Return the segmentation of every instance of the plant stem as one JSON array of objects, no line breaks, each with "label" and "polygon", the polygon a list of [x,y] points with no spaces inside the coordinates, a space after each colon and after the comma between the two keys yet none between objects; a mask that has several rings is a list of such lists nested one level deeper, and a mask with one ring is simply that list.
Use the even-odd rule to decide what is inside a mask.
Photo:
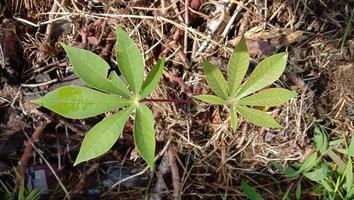
[{"label": "plant stem", "polygon": [[140,100],[141,103],[146,102],[161,102],[168,103],[183,104],[194,104],[194,101],[191,99],[150,99],[144,98],[146,99]]}]

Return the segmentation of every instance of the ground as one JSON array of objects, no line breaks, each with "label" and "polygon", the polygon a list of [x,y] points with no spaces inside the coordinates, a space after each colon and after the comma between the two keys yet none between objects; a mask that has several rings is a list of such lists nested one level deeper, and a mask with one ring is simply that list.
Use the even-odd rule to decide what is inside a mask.
[{"label": "ground", "polygon": [[[350,28],[353,22],[354,2],[345,0],[273,0],[219,1],[197,0],[152,1],[64,0],[36,1],[0,0],[0,179],[15,188],[19,187],[19,180],[34,178],[34,172],[43,171],[49,193],[42,198],[61,199],[65,198],[141,199],[147,196],[152,199],[246,199],[240,186],[242,178],[255,186],[265,199],[280,199],[288,188],[294,194],[296,181],[285,177],[275,170],[273,163],[278,162],[283,166],[304,161],[313,150],[313,128],[317,124],[327,127],[330,139],[343,138],[349,141],[354,131],[353,99],[354,95],[354,31]],[[240,36],[245,35],[253,66],[266,57],[278,52],[288,51],[289,57],[285,73],[273,86],[295,90],[299,95],[284,105],[268,111],[285,127],[281,129],[268,129],[257,127],[244,120],[240,121],[237,131],[233,132],[228,125],[227,111],[224,107],[192,104],[150,103],[156,122],[157,155],[156,174],[149,171],[134,146],[131,121],[126,124],[124,133],[111,150],[103,156],[75,167],[73,164],[84,136],[91,127],[110,113],[84,120],[69,120],[29,102],[63,85],[84,85],[74,73],[59,42],[95,52],[115,67],[115,24],[130,33],[144,55],[147,72],[159,57],[166,56],[168,60],[160,83],[150,98],[169,99],[189,99],[196,94],[212,93],[207,87],[201,63],[203,58],[207,58],[225,72],[227,61]],[[304,191],[304,199],[313,199],[310,188]],[[18,175],[13,172],[13,167],[17,167]]]}]

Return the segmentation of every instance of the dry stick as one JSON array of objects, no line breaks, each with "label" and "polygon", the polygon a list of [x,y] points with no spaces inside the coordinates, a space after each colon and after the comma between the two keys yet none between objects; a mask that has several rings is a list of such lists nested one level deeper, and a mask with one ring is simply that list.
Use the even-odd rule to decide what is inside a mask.
[{"label": "dry stick", "polygon": [[21,87],[26,87],[33,88],[47,85],[57,82],[58,80],[56,77],[55,79],[45,82],[41,83],[31,84],[21,84]]},{"label": "dry stick", "polygon": [[[184,13],[185,15],[184,20],[185,18],[185,23],[188,27],[189,25],[189,0],[185,0],[185,13]],[[184,32],[184,54],[187,55],[188,39],[188,30],[187,28]]]},{"label": "dry stick", "polygon": [[174,192],[173,194],[174,200],[176,200],[180,199],[181,188],[181,184],[179,170],[175,160],[176,154],[176,152],[171,148],[169,148],[168,152],[169,162],[171,170],[172,176],[172,181]]},{"label": "dry stick", "polygon": [[[67,195],[64,197],[70,199],[70,196],[66,188],[58,176],[55,171],[50,164],[45,158],[42,154],[40,150],[36,147],[32,140],[24,130],[24,133],[28,141],[31,145],[31,146],[36,152],[43,160],[46,164],[54,176],[57,180],[59,184],[65,193]],[[43,129],[41,132],[43,133]],[[47,123],[46,121],[45,124]],[[33,134],[32,137],[33,139]],[[36,141],[35,139],[34,142]]]},{"label": "dry stick", "polygon": [[80,179],[78,183],[74,188],[75,189],[71,192],[70,192],[72,196],[74,196],[79,193],[80,193],[80,192],[84,187],[86,183],[87,179],[87,177],[91,175],[94,171],[95,172],[98,167],[99,167],[100,163],[96,163],[92,165],[91,165],[89,169],[84,173],[80,175],[79,179]]},{"label": "dry stick", "polygon": [[[44,39],[45,42],[50,42],[50,40],[52,32],[52,23],[51,23],[47,25]],[[51,9],[51,12],[57,12],[59,8],[59,6],[58,2],[53,2],[53,5]],[[53,20],[54,18],[54,14],[49,14],[49,20]]]},{"label": "dry stick", "polygon": [[[145,173],[149,168],[149,166],[146,167],[141,171],[131,176],[125,178],[117,182],[111,186],[111,190],[112,189],[122,183],[131,179],[139,176]],[[155,157],[154,162],[156,162],[164,153],[168,148],[170,144],[172,139],[170,138],[165,145],[162,151]]]},{"label": "dry stick", "polygon": [[234,154],[232,155],[227,159],[223,162],[222,162],[220,166],[216,171],[219,171],[226,163],[232,159],[237,155],[243,151],[253,140],[257,134],[253,133],[252,134],[247,142],[243,147],[244,148],[242,148]]},{"label": "dry stick", "polygon": [[168,188],[163,178],[163,177],[171,171],[169,164],[169,159],[168,154],[169,153],[165,152],[162,157],[158,167],[157,167],[156,171],[157,180],[153,189],[153,193],[150,196],[150,200],[157,199],[155,200],[161,199],[165,193],[164,192],[165,189],[168,190]]},{"label": "dry stick", "polygon": [[[185,67],[189,64],[186,63],[188,62],[186,56],[183,51],[179,48],[179,46],[177,42],[181,36],[180,29],[179,29],[174,33],[173,40],[168,38],[167,44],[165,48],[161,51],[160,56],[167,54],[170,49],[170,46],[175,52],[176,50],[177,54],[180,58],[183,63],[183,67],[184,65]],[[151,29],[153,29],[155,33],[159,36],[161,40],[166,37],[162,32],[162,31],[153,25],[155,24],[151,21],[153,20],[145,20],[144,23],[148,25]],[[144,14],[140,12],[140,16]]]},{"label": "dry stick", "polygon": [[[32,156],[33,148],[30,144],[29,141],[26,141],[24,145],[25,145],[25,148],[23,153],[20,159],[18,168],[19,174],[19,175],[17,178],[17,179],[16,183],[19,184],[21,180],[24,180],[25,174],[26,169],[28,161],[31,157]],[[38,142],[39,140],[39,139],[43,133],[43,131],[47,125],[48,123],[49,122],[44,122],[44,123],[35,129],[32,135],[32,139],[34,142]]]}]

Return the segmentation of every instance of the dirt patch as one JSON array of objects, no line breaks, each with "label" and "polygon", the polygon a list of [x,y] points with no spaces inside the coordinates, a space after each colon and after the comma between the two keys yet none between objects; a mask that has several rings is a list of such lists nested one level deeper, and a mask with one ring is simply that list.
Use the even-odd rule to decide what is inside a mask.
[{"label": "dirt patch", "polygon": [[[312,88],[315,90],[314,105],[316,117],[320,118],[327,117],[333,122],[339,126],[343,126],[342,125],[343,120],[348,121],[353,120],[353,115],[352,111],[354,94],[354,62],[352,58],[351,59],[343,60],[343,57],[347,57],[341,53],[342,56],[333,56],[333,61],[332,59],[324,69],[320,71],[320,74]],[[349,41],[350,45],[353,41]]]}]

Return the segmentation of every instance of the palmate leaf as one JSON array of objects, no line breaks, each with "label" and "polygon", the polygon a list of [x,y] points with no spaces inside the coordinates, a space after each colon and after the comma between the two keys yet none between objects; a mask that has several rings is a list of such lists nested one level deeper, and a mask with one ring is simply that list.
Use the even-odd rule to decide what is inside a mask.
[{"label": "palmate leaf", "polygon": [[248,69],[249,65],[249,55],[245,40],[243,36],[242,36],[233,53],[229,61],[227,70],[228,82],[229,90],[229,94],[231,97],[235,96],[238,89]]},{"label": "palmate leaf", "polygon": [[103,59],[99,56],[87,50],[77,48],[68,46],[62,43],[61,43],[73,67],[75,72],[81,80],[91,87],[95,88],[102,91],[110,93],[117,94],[121,96],[129,97],[130,93],[125,83],[115,74],[112,75],[112,79],[110,80],[106,78],[109,67],[108,63]]},{"label": "palmate leaf", "polygon": [[134,125],[134,138],[136,147],[142,157],[147,163],[152,170],[153,170],[154,163],[155,145],[155,136],[154,123],[154,119],[153,115],[151,111],[147,106],[143,104],[139,104],[136,108],[136,115]]},{"label": "palmate leaf", "polygon": [[116,30],[117,34],[117,41],[116,46],[117,60],[118,66],[121,72],[124,76],[128,83],[131,89],[135,93],[139,93],[143,82],[144,74],[144,63],[142,55],[140,51],[135,43],[123,29],[117,26]]},{"label": "palmate leaf", "polygon": [[228,96],[227,86],[226,81],[224,77],[219,68],[210,63],[209,61],[205,60],[203,62],[204,67],[204,71],[208,85],[214,93],[218,96],[223,99],[226,99]]},{"label": "palmate leaf", "polygon": [[94,126],[86,135],[83,141],[78,155],[74,164],[74,166],[80,163],[97,157],[107,152],[115,143],[118,139],[122,132],[124,128],[125,124],[129,117],[134,107],[130,107],[122,110],[103,120]]},{"label": "palmate leaf", "polygon": [[48,93],[42,97],[32,101],[34,103],[38,104],[59,114],[65,117],[73,119],[82,119],[95,116],[112,110],[118,108],[126,106],[131,104],[131,100],[121,98],[116,95],[110,95],[88,88],[73,86],[65,86]]},{"label": "palmate leaf", "polygon": [[236,109],[240,114],[243,117],[247,120],[256,125],[268,128],[282,128],[282,126],[275,121],[271,116],[266,113],[259,110],[246,107],[247,106],[236,105]]},{"label": "palmate leaf", "polygon": [[155,65],[148,74],[142,86],[142,91],[140,95],[140,99],[142,99],[148,96],[156,87],[161,78],[166,58],[161,58]]},{"label": "palmate leaf", "polygon": [[220,97],[213,95],[198,95],[196,96],[195,97],[195,98],[210,104],[217,105],[223,105],[227,102],[225,100],[220,98]]},{"label": "palmate leaf", "polygon": [[237,99],[240,99],[265,87],[271,84],[277,80],[281,75],[283,73],[286,66],[287,58],[287,54],[288,53],[284,52],[282,53],[276,54],[267,58],[260,62],[252,73],[249,78],[241,87],[236,96]]},{"label": "palmate leaf", "polygon": [[297,94],[297,93],[292,91],[280,88],[269,88],[271,89],[266,89],[250,96],[242,98],[237,102],[242,105],[257,106],[274,106],[279,105],[285,103],[290,99],[298,95]]}]

